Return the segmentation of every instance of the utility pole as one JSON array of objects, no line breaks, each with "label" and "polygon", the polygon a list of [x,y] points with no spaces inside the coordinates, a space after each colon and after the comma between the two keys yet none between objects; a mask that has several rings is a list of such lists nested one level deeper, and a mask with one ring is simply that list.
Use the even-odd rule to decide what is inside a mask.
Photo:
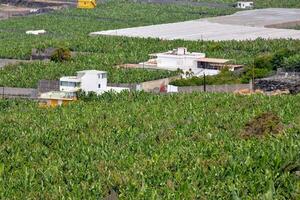
[{"label": "utility pole", "polygon": [[252,68],[252,90],[254,93],[255,87],[254,89],[255,85],[255,81],[254,83],[255,77],[254,67],[255,67],[253,63]]},{"label": "utility pole", "polygon": [[204,92],[206,92],[206,74],[205,73],[206,65],[204,63],[203,67],[204,65],[204,75],[203,73],[204,77],[203,75],[204,83]]}]

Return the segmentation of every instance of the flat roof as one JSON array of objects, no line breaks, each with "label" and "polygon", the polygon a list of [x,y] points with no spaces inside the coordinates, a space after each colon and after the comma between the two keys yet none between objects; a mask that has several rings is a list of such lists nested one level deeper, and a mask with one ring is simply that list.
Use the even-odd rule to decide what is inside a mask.
[{"label": "flat roof", "polygon": [[74,98],[66,97],[68,92],[56,91],[52,91],[50,92],[42,93],[39,98],[39,99],[43,99],[48,100],[46,99],[61,100],[65,100],[70,101],[74,100]]},{"label": "flat roof", "polygon": [[76,77],[78,76],[64,76],[60,78],[60,81],[77,82],[81,82],[81,80]]},{"label": "flat roof", "polygon": [[194,57],[205,56],[205,53],[197,52],[193,52],[191,53],[189,52],[185,54],[180,54],[174,53],[170,51],[170,52],[157,53],[149,54],[149,56],[166,56],[181,57]]},{"label": "flat roof", "polygon": [[231,60],[226,59],[212,58],[201,58],[197,60],[201,62],[213,63],[224,64],[230,61]]},{"label": "flat roof", "polygon": [[84,70],[80,71],[77,71],[77,73],[108,73],[106,71],[92,70]]}]

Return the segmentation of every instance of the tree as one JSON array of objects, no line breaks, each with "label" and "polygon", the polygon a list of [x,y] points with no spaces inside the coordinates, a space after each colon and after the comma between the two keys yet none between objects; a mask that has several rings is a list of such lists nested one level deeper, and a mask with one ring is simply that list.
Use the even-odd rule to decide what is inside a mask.
[{"label": "tree", "polygon": [[57,48],[51,56],[50,60],[56,62],[60,62],[67,61],[71,59],[71,51],[69,49],[65,48],[58,48],[58,50]]},{"label": "tree", "polygon": [[273,66],[273,70],[277,70],[275,69],[280,68],[284,67],[284,62],[285,58],[287,58],[293,55],[294,55],[295,52],[292,50],[288,48],[285,48],[281,49],[277,51],[276,52],[273,56],[272,60],[271,61],[271,62]]},{"label": "tree", "polygon": [[300,54],[296,54],[296,55],[284,59],[284,64],[283,64],[285,69],[288,71],[300,71]]},{"label": "tree", "polygon": [[273,61],[273,55],[271,54],[264,54],[266,55],[261,55],[255,58],[254,60],[254,64],[255,68],[260,69],[265,69],[272,70],[273,68],[272,59]]}]

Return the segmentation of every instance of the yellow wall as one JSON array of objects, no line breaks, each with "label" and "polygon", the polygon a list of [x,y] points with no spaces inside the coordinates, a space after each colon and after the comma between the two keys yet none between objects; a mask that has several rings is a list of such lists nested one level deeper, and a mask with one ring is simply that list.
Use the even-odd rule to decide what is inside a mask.
[{"label": "yellow wall", "polygon": [[78,2],[77,7],[79,8],[88,9],[95,8],[96,6],[96,0],[78,0]]},{"label": "yellow wall", "polygon": [[72,102],[72,101],[76,101],[74,100],[65,100],[51,99],[47,99],[49,100],[41,101],[39,104],[39,106],[44,108],[51,107],[53,108],[59,106],[66,105]]}]

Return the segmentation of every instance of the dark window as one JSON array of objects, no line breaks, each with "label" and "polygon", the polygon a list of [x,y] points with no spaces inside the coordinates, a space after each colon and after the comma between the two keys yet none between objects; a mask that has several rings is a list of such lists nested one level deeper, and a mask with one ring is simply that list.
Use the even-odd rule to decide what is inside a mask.
[{"label": "dark window", "polygon": [[98,88],[101,88],[101,84],[98,84]]}]

